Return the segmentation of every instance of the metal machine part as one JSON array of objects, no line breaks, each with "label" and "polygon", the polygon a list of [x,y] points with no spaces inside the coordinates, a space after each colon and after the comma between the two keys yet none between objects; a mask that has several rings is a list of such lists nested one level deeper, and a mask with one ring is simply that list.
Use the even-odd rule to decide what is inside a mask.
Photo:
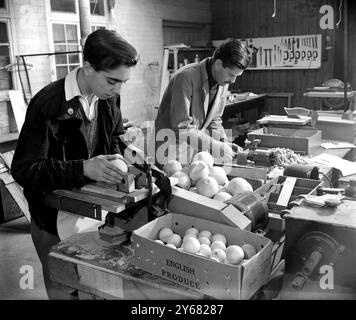
[{"label": "metal machine part", "polygon": [[231,204],[234,206],[244,214],[251,222],[251,231],[255,231],[258,229],[265,227],[268,221],[268,208],[267,203],[264,197],[262,197],[256,193],[249,191],[245,191],[247,192],[240,193],[234,196],[224,203]]},{"label": "metal machine part", "polygon": [[[149,157],[140,160],[142,164],[134,163],[132,165],[145,175],[138,174],[135,179],[131,179],[137,183],[137,176],[147,186],[148,192],[147,198],[131,205],[126,204],[126,209],[118,213],[109,212],[106,218],[104,225],[99,228],[99,234],[102,239],[111,242],[119,243],[125,241],[127,237],[122,236],[138,228],[159,216],[164,215],[167,211],[167,203],[168,199],[172,193],[172,187],[168,175],[154,165]],[[136,150],[127,146],[123,140],[119,139],[119,144],[122,155],[129,148],[133,156],[141,157]],[[160,190],[159,194],[153,195],[153,178],[155,178],[154,182]]]},{"label": "metal machine part", "polygon": [[317,189],[317,193],[318,195],[329,194],[340,194],[345,195],[346,198],[350,200],[356,200],[356,180],[354,179],[350,179],[349,184],[344,188],[346,189],[340,188],[328,188],[320,187]]},{"label": "metal machine part", "polygon": [[329,235],[323,232],[313,231],[306,234],[300,238],[297,244],[297,250],[296,254],[300,262],[302,262],[302,268],[297,272],[292,284],[295,289],[302,289],[305,283],[306,279],[311,277],[318,266],[323,265],[334,265],[339,255],[345,251],[345,247],[343,245],[339,245],[335,239]]},{"label": "metal machine part", "polygon": [[319,168],[315,166],[301,165],[289,165],[287,166],[286,166],[283,172],[283,176],[288,176],[304,178],[308,179],[319,180]]},{"label": "metal machine part", "polygon": [[257,166],[273,166],[276,162],[275,155],[271,149],[265,149],[257,148],[258,144],[262,141],[260,139],[256,139],[252,141],[245,140],[245,144],[249,149],[245,151],[236,153],[234,158],[237,164],[242,165],[246,165],[249,161],[253,162]]},{"label": "metal machine part", "polygon": [[[286,287],[302,288],[311,293],[317,291],[323,292],[324,291],[319,285],[322,275],[326,273],[322,270],[332,270],[332,283],[336,286],[355,289],[356,283],[356,274],[354,266],[356,259],[356,252],[355,248],[356,238],[356,222],[355,218],[356,203],[354,200],[344,199],[341,204],[335,207],[313,207],[304,205],[291,207],[289,213],[284,215],[286,240],[285,245],[286,275],[289,280]],[[328,268],[320,269],[325,266]]]},{"label": "metal machine part", "polygon": [[345,191],[345,196],[347,196],[347,197],[355,199],[356,197],[356,181],[355,179],[351,179],[348,186],[346,186]]}]

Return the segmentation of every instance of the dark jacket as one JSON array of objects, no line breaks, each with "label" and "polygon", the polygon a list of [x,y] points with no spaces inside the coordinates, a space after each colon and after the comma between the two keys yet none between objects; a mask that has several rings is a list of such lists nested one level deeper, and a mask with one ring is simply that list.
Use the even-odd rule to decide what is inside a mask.
[{"label": "dark jacket", "polygon": [[[24,194],[29,204],[31,217],[39,227],[53,234],[57,234],[56,221],[58,210],[45,206],[45,194],[53,190],[61,189],[79,188],[90,181],[83,174],[83,160],[88,159],[89,155],[86,139],[86,134],[81,106],[77,97],[69,101],[65,101],[64,78],[47,86],[34,96],[28,107],[24,124],[20,134],[11,167],[11,172],[14,178],[24,189]],[[98,143],[93,155],[119,153],[118,141],[119,135],[124,133],[120,108],[120,96],[106,100],[98,100]]]}]

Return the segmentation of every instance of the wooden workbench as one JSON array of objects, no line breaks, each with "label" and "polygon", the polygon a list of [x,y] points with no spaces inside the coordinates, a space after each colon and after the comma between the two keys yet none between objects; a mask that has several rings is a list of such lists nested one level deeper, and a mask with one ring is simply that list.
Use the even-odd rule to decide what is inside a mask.
[{"label": "wooden workbench", "polygon": [[[354,161],[356,158],[355,149],[348,148],[338,149],[325,149],[320,147],[320,148],[316,150],[312,156],[316,156],[321,154],[323,153],[328,154],[344,159],[351,161]],[[319,171],[323,174],[328,178],[323,177],[321,177],[321,180],[326,183],[328,183],[328,179],[332,182],[333,187],[336,187],[338,182],[341,177],[341,175],[340,171],[329,167],[320,165],[318,163]],[[332,142],[334,141],[326,140],[322,140],[322,143],[328,142]],[[311,162],[310,165],[314,165]],[[331,186],[327,185],[325,186],[329,187]]]},{"label": "wooden workbench", "polygon": [[[140,299],[146,300],[150,299],[159,300],[183,300],[210,299],[207,296],[136,268],[133,264],[133,249],[129,243],[121,245],[115,245],[104,241],[99,238],[99,232],[94,232],[84,233],[75,235],[61,242],[57,245],[53,247],[49,255],[50,273],[54,282],[63,287],[79,291],[81,297],[89,298],[133,300]],[[338,149],[328,150],[320,149],[315,155],[325,152],[343,158],[347,157],[351,149]],[[336,171],[326,167],[319,170],[332,178]]]},{"label": "wooden workbench", "polygon": [[66,239],[53,247],[49,255],[49,266],[52,280],[68,292],[69,288],[80,291],[80,296],[87,298],[136,300],[139,299],[145,300],[149,299],[156,300],[187,300],[208,298],[203,295],[174,283],[136,268],[131,262],[133,258],[133,250],[130,243],[119,245],[115,245],[104,241],[99,238],[99,233],[94,231],[75,235]]}]

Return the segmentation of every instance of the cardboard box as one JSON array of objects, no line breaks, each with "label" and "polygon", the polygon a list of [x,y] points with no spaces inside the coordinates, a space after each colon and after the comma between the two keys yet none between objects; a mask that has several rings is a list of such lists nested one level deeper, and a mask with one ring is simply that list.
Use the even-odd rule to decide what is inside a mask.
[{"label": "cardboard box", "polygon": [[305,155],[311,154],[320,147],[321,143],[321,131],[311,127],[292,128],[270,127],[263,127],[263,128],[250,132],[247,136],[250,141],[257,139],[262,140],[258,147],[265,148],[270,148],[281,147],[288,148],[292,150],[297,153]]},{"label": "cardboard box", "polygon": [[[152,221],[132,233],[132,240],[134,249],[135,265],[139,268],[189,288],[193,288],[206,295],[219,299],[249,299],[268,281],[271,271],[272,241],[264,237],[238,228],[220,224],[206,220],[183,215],[170,213]],[[245,260],[239,265],[230,265],[217,262],[208,258],[193,254],[182,252],[158,243],[154,241],[158,236],[160,230],[165,227],[169,227],[176,233],[183,235],[188,228],[195,227],[201,230],[209,230],[213,233],[221,233],[226,236],[228,244],[242,245],[248,243],[253,244],[258,251],[250,260]]]},{"label": "cardboard box", "polygon": [[251,231],[251,221],[240,211],[232,205],[221,202],[177,187],[172,187],[172,195],[169,201],[168,206],[169,211],[175,213],[203,219],[240,228],[241,229]]}]

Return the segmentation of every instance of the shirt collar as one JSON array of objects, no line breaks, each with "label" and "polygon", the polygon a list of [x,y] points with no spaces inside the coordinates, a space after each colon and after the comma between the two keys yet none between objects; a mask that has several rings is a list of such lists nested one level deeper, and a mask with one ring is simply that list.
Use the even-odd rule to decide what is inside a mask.
[{"label": "shirt collar", "polygon": [[68,101],[72,99],[77,96],[82,96],[82,94],[80,91],[77,79],[77,75],[80,68],[81,67],[77,67],[69,73],[67,75],[65,79],[65,93],[66,101]]}]

